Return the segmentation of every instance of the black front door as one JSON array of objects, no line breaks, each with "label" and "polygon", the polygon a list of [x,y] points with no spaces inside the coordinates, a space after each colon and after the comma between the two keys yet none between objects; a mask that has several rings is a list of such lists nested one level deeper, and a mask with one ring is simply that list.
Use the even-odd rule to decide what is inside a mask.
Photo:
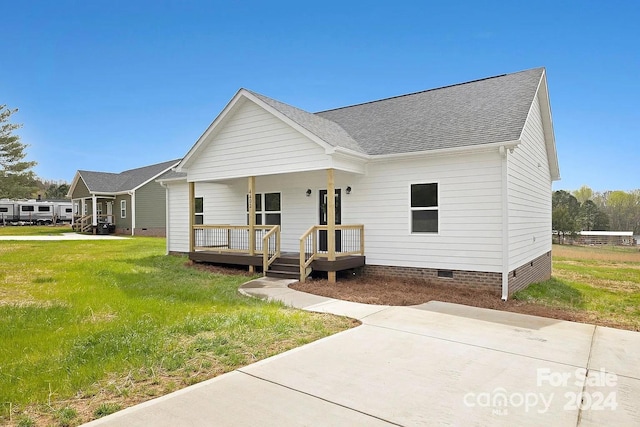
[{"label": "black front door", "polygon": [[[319,190],[319,225],[327,225],[327,190]],[[335,189],[335,224],[337,225],[341,224],[341,189]],[[327,230],[320,230],[319,233],[318,251],[328,251]],[[335,230],[335,248],[336,252],[341,252],[341,230]]]}]

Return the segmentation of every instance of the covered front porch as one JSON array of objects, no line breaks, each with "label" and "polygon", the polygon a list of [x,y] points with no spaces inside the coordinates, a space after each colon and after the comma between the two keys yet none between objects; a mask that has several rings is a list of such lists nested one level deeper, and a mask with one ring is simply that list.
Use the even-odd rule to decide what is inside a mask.
[{"label": "covered front porch", "polygon": [[[202,193],[197,194],[195,182],[189,182],[189,258],[194,261],[248,266],[251,272],[260,270],[266,276],[295,278],[304,282],[312,271],[327,272],[328,280],[332,282],[336,281],[336,272],[365,266],[364,224],[341,224],[341,194],[351,192],[351,187],[336,188],[334,169],[326,169],[326,183],[315,189],[319,204],[304,208],[308,212],[319,211],[318,222],[303,232],[299,230],[297,235],[288,219],[303,210],[292,200],[287,205],[287,198],[292,199],[288,192],[268,193],[274,196],[272,201],[256,191],[256,177],[247,177],[246,191],[237,187],[235,193],[242,191],[242,197],[246,197],[246,225],[213,224],[205,222]],[[287,244],[283,246],[282,227],[288,227]],[[310,176],[297,177],[297,181],[293,176],[284,181],[288,183],[302,181]],[[313,191],[309,188],[304,196],[307,204],[313,203],[310,197]],[[316,222],[313,217],[305,217],[309,222]],[[326,196],[335,193],[335,198]],[[296,195],[301,191],[296,187]],[[318,173],[312,176],[317,180]]]},{"label": "covered front porch", "polygon": [[73,230],[80,233],[101,234],[108,234],[115,231],[116,221],[116,217],[113,213],[113,207],[116,197],[109,195],[93,195],[90,197],[72,199],[73,212],[72,225]]}]

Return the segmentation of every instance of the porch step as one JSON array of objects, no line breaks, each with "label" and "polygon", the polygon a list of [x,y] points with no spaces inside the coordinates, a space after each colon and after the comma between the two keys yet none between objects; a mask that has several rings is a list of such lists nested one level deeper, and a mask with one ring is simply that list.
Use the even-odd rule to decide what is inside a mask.
[{"label": "porch step", "polygon": [[269,277],[288,279],[299,279],[299,273],[296,273],[288,271],[281,271],[269,269],[266,273],[266,276]]},{"label": "porch step", "polygon": [[279,260],[274,261],[269,268],[270,272],[272,270],[284,272],[292,272],[298,274],[299,274],[299,265],[297,261],[296,264],[288,263],[283,263]]},{"label": "porch step", "polygon": [[279,257],[276,261],[272,263],[269,269],[266,273],[266,277],[272,277],[294,279],[299,279],[299,259],[291,257]]}]

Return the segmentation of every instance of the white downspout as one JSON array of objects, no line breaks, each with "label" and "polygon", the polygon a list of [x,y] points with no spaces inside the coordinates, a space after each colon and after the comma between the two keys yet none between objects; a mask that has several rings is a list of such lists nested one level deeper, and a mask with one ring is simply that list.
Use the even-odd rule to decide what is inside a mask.
[{"label": "white downspout", "polygon": [[135,235],[136,221],[136,206],[135,195],[135,191],[134,191],[129,192],[129,193],[131,197],[131,235],[133,236]]},{"label": "white downspout", "polygon": [[165,227],[166,241],[166,255],[169,255],[170,251],[170,208],[169,210],[170,202],[170,194],[168,185],[164,182],[160,182],[160,185],[165,188],[165,211],[166,223]]},{"label": "white downspout", "polygon": [[508,163],[507,159],[508,155],[508,149],[504,146],[500,146],[499,150],[501,157],[501,189],[502,211],[502,298],[503,302],[507,300],[509,295],[508,283],[509,267],[509,239],[508,194]]}]

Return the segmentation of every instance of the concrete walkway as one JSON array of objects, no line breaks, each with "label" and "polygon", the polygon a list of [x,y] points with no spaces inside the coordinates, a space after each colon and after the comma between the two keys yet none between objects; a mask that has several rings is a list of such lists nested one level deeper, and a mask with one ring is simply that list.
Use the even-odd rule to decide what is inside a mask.
[{"label": "concrete walkway", "polygon": [[80,234],[71,232],[69,233],[47,235],[40,235],[18,236],[0,236],[0,241],[49,241],[72,240],[116,240],[127,239],[127,237],[116,236],[112,235],[98,235]]},{"label": "concrete walkway", "polygon": [[287,288],[289,281],[260,279],[242,285],[241,292],[252,296],[280,301],[298,308],[353,317],[362,320],[362,325],[165,396],[122,411],[88,424],[92,426],[290,426],[313,425],[351,426],[356,425],[413,425],[596,426],[640,426],[640,333],[577,323],[437,302],[408,307],[375,306],[341,301],[298,292]]}]

